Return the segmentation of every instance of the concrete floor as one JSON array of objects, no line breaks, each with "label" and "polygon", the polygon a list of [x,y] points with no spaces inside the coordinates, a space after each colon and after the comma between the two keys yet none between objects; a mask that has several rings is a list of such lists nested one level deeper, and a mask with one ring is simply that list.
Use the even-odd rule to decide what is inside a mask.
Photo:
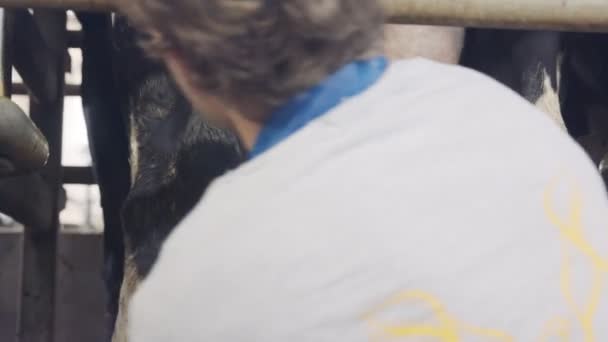
[{"label": "concrete floor", "polygon": [[[104,310],[105,301],[102,274],[103,256],[102,247],[102,235],[86,233],[79,231],[61,233],[59,240],[57,266],[57,279],[55,337],[56,342],[101,342],[103,338]],[[0,342],[17,342],[16,337],[19,307],[20,270],[22,249],[22,236],[19,229],[0,229]]]}]

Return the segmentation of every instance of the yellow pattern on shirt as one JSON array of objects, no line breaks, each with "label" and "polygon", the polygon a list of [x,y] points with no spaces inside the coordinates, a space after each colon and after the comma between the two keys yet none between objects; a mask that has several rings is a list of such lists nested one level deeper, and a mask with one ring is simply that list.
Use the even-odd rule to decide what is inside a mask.
[{"label": "yellow pattern on shirt", "polygon": [[[563,242],[562,249],[562,261],[560,281],[560,287],[564,299],[575,316],[584,334],[584,342],[591,342],[596,341],[594,323],[605,285],[605,276],[608,271],[608,259],[602,256],[586,238],[582,220],[583,199],[579,187],[574,187],[570,197],[569,210],[566,217],[561,217],[553,207],[552,200],[556,182],[545,191],[544,202],[545,213],[551,224],[558,228]],[[587,300],[583,303],[576,303],[572,289],[572,283],[571,260],[574,252],[582,254],[589,263],[593,273],[592,282],[590,288],[587,292]]]},{"label": "yellow pattern on shirt", "polygon": [[[571,320],[567,317],[548,318],[544,327],[540,327],[539,341],[548,341],[556,338],[560,341],[571,341],[573,327],[577,326],[583,332],[583,342],[596,342],[594,323],[601,300],[604,294],[606,273],[608,273],[608,258],[602,256],[586,238],[582,220],[583,200],[579,187],[572,187],[567,215],[560,215],[554,208],[552,198],[558,182],[552,182],[544,193],[543,202],[544,213],[551,224],[557,228],[562,244],[560,278],[560,289],[564,300],[575,319]],[[426,292],[413,290],[398,293],[372,309],[363,316],[372,332],[372,341],[405,340],[424,337],[445,342],[458,342],[469,336],[481,337],[488,341],[515,341],[512,335],[505,331],[484,328],[466,323],[449,313],[446,307],[438,298]],[[422,304],[430,309],[434,323],[405,324],[401,323],[387,323],[377,318],[382,313],[396,306]],[[574,253],[580,253],[590,264],[593,274],[591,286],[585,294],[587,299],[582,303],[577,303],[571,285],[573,281],[571,262]]]}]

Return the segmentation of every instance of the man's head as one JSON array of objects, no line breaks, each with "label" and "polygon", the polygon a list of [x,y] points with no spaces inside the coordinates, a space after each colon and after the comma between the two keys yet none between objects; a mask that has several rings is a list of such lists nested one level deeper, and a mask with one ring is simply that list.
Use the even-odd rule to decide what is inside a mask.
[{"label": "man's head", "polygon": [[[346,63],[373,53],[381,43],[383,16],[381,8],[376,0],[129,0],[124,9],[134,23],[149,34],[144,45],[149,52],[164,59],[179,84],[196,107],[204,112],[233,111],[248,116],[248,120],[263,120],[269,111],[296,94],[313,86]],[[248,108],[256,109],[249,112]]]}]

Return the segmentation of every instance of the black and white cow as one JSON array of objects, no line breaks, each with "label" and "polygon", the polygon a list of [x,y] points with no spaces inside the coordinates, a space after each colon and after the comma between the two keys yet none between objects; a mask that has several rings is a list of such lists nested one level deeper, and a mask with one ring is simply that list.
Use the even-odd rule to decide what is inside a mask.
[{"label": "black and white cow", "polygon": [[607,184],[608,178],[608,34],[535,31],[467,29],[460,63],[487,74],[510,87],[547,113],[574,138],[582,145],[600,169]]},{"label": "black and white cow", "polygon": [[561,68],[562,50],[561,36],[558,32],[485,29],[466,29],[460,64],[475,69],[492,77],[514,90],[548,114],[559,125],[564,127],[559,100],[559,88],[561,81]]},{"label": "black and white cow", "polygon": [[211,181],[241,161],[241,149],[234,135],[207,125],[198,115],[193,115],[191,107],[179,93],[161,65],[145,57],[136,44],[136,32],[120,17],[113,22],[109,15],[79,13],[84,32],[83,53],[83,103],[87,120],[95,171],[100,188],[105,224],[105,269],[108,292],[108,332],[117,331],[114,341],[122,341],[128,301],[138,282],[147,275],[155,261],[162,243],[172,229],[191,209],[198,201]]}]

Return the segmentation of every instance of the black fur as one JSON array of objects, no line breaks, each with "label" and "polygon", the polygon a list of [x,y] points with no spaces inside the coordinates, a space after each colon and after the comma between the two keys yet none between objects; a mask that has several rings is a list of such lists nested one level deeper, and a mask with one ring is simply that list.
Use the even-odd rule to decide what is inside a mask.
[{"label": "black fur", "polygon": [[[83,95],[95,168],[101,190],[106,222],[105,240],[107,280],[110,300],[108,306],[110,327],[114,326],[117,311],[120,285],[122,281],[124,257],[134,257],[140,279],[145,278],[155,263],[162,243],[172,230],[197,203],[212,180],[240,163],[242,159],[241,147],[234,135],[207,125],[179,92],[161,64],[146,57],[136,44],[137,33],[123,17],[117,17],[113,25],[108,15],[80,13],[85,33],[83,77]],[[130,154],[138,156],[129,165]],[[129,152],[129,146],[138,150]]]}]

